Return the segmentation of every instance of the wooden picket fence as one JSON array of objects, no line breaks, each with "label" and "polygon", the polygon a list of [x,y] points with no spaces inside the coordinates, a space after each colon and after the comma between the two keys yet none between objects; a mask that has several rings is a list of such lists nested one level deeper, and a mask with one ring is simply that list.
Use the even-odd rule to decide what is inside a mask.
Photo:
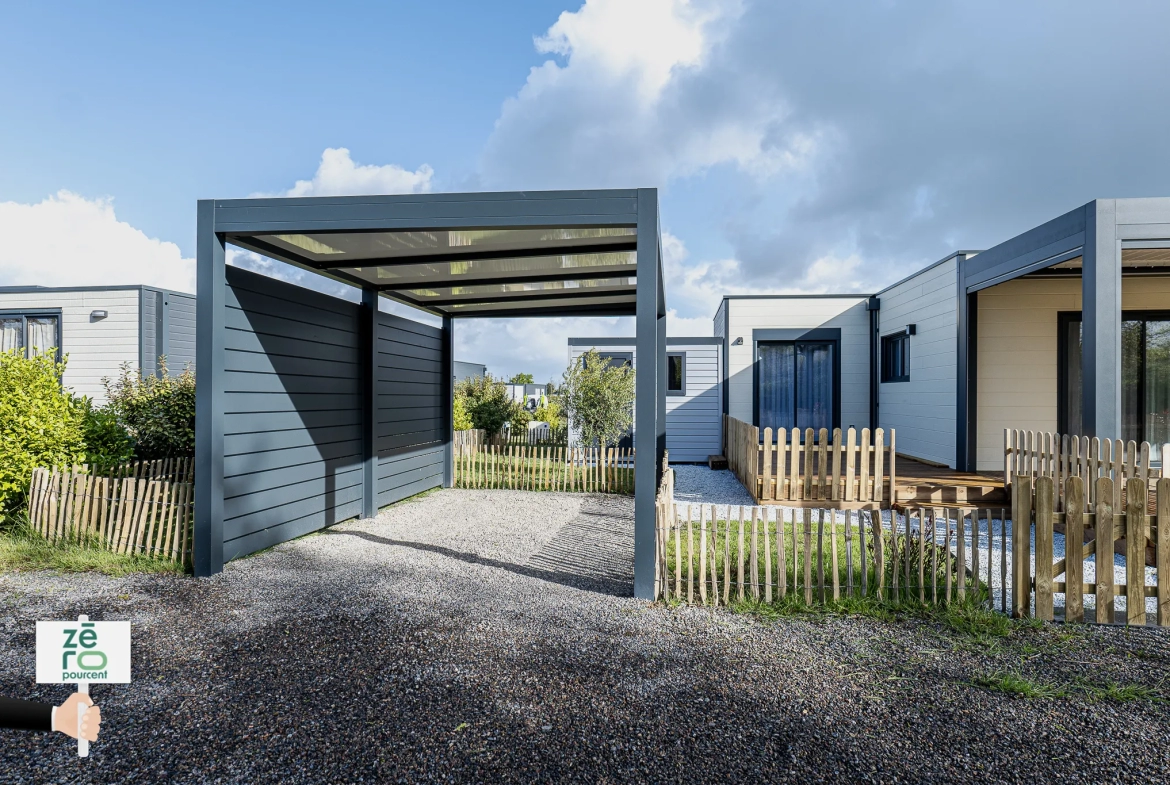
[{"label": "wooden picket fence", "polygon": [[[1149,487],[1151,480],[1157,480],[1162,474],[1160,469],[1151,467],[1151,443],[1082,437],[1074,435],[1004,429],[1004,461],[1005,483],[1010,494],[1015,476],[1024,475],[1035,481],[1039,477],[1051,477],[1057,490],[1057,510],[1065,510],[1065,481],[1070,477],[1080,477],[1090,493],[1082,499],[1086,510],[1091,510],[1096,503],[1097,479],[1107,477],[1113,481],[1114,507],[1120,510],[1122,491],[1131,479],[1140,478]],[[1162,456],[1170,456],[1165,448]]]},{"label": "wooden picket fence", "polygon": [[454,431],[453,445],[458,446],[471,446],[475,447],[494,446],[500,447],[511,446],[532,446],[536,445],[557,446],[567,446],[567,437],[564,429],[557,431],[546,429],[539,430],[533,429],[513,435],[509,433],[499,433],[489,437],[486,431],[482,429]]},{"label": "wooden picket fence", "polygon": [[108,548],[118,553],[138,553],[190,565],[193,488],[192,458],[180,458],[163,461],[138,462],[106,467],[35,468],[31,477],[28,508],[31,528],[53,542],[68,541]]},{"label": "wooden picket fence", "polygon": [[[1158,626],[1170,626],[1170,477],[1156,480],[1156,513],[1152,516],[1147,512],[1146,481],[1139,476],[1127,480],[1125,512],[1114,506],[1116,491],[1111,477],[1097,477],[1093,482],[1095,503],[1086,502],[1087,485],[1083,477],[1074,475],[1064,478],[1065,509],[1058,512],[1056,480],[1050,476],[1016,475],[1012,506],[1012,521],[1031,523],[1035,529],[1035,566],[1032,570],[1030,526],[1013,527],[1012,614],[1017,617],[1031,616],[1033,593],[1036,618],[1051,621],[1055,614],[1055,595],[1064,594],[1064,620],[1085,621],[1084,597],[1094,597],[1096,623],[1146,624],[1146,597],[1155,597],[1155,621]],[[1124,541],[1126,582],[1115,582],[1114,555],[1118,541]],[[1146,585],[1147,548],[1154,549],[1155,585]],[[1059,524],[1064,527],[1064,554],[1054,554],[1054,531]],[[1084,581],[1084,560],[1094,555],[1096,580]],[[1116,598],[1120,595],[1126,599],[1126,614],[1120,621],[1116,616]]]},{"label": "wooden picket fence", "polygon": [[657,519],[657,598],[695,604],[728,605],[734,601],[776,602],[793,595],[807,605],[866,597],[882,600],[939,604],[969,600],[989,605],[992,564],[982,565],[978,557],[968,566],[967,553],[978,554],[978,527],[968,525],[969,510],[912,508],[906,516],[892,515],[892,523],[884,523],[878,503],[851,510],[757,506],[732,508],[724,518],[718,518],[716,506],[680,504],[661,499]]},{"label": "wooden picket fence", "polygon": [[764,428],[762,439],[758,427],[723,414],[725,454],[730,468],[758,503],[775,501],[800,506],[844,508],[861,507],[873,503],[886,508],[896,503],[896,454],[893,429],[888,432],[889,443],[887,447],[885,429],[878,428],[872,433],[866,427],[858,434],[855,428],[833,430],[830,438],[829,429],[805,429],[803,433],[798,429],[776,431],[774,441],[772,428]]},{"label": "wooden picket fence", "polygon": [[634,493],[634,449],[575,448],[533,445],[511,446],[479,445],[455,445],[454,450],[454,486],[462,488],[533,490],[626,494]]}]

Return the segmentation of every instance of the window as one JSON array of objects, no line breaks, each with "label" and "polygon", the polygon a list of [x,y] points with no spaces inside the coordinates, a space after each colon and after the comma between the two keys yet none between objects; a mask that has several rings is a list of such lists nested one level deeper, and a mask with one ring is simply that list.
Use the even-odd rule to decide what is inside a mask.
[{"label": "window", "polygon": [[0,312],[0,351],[15,351],[29,357],[39,353],[58,350],[60,346],[59,315],[33,312],[27,313]]},{"label": "window", "polygon": [[[1161,460],[1161,446],[1170,441],[1170,312],[1130,312],[1122,314],[1121,391],[1121,438],[1126,441],[1150,441],[1152,459]],[[1060,393],[1058,400],[1058,425],[1062,433],[1082,434],[1082,322],[1080,313],[1062,313],[1058,316]]]},{"label": "window", "polygon": [[667,395],[685,396],[686,368],[686,353],[667,353]]},{"label": "window", "polygon": [[894,334],[881,337],[881,379],[882,383],[897,382],[908,382],[910,378],[909,357],[909,334],[904,331]]},{"label": "window", "polygon": [[836,402],[839,392],[839,368],[836,361],[837,341],[757,341],[756,386],[757,422],[760,428],[830,429],[838,426],[839,408]]}]

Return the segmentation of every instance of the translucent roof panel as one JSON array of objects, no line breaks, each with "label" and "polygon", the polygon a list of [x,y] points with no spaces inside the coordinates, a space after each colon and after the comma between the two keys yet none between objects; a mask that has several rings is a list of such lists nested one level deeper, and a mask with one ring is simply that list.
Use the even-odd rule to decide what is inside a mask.
[{"label": "translucent roof panel", "polygon": [[587,277],[591,278],[632,273],[636,268],[636,254],[632,252],[620,252],[488,259],[410,264],[380,265],[376,267],[347,267],[338,269],[371,284],[414,286],[431,283],[450,285],[462,280],[473,281],[496,281],[505,282],[511,279],[561,280],[576,277]]},{"label": "translucent roof panel", "polygon": [[[499,301],[488,303],[464,304],[456,303],[445,305],[441,309],[455,316],[464,316],[479,312],[487,313],[517,309],[537,311],[541,309],[564,309],[567,302],[563,299],[526,298],[521,301]],[[577,309],[586,309],[591,307],[619,309],[632,307],[636,302],[636,294],[631,290],[628,294],[614,295],[601,295],[594,297],[586,297],[572,301],[572,308]]]},{"label": "translucent roof panel", "polygon": [[495,298],[500,299],[532,297],[547,293],[569,296],[608,293],[612,292],[629,293],[636,285],[636,277],[623,278],[601,278],[580,280],[493,284],[425,288],[402,290],[401,294],[424,303],[431,301],[455,302],[461,299]]},{"label": "translucent roof panel", "polygon": [[550,249],[569,249],[575,247],[630,246],[636,239],[636,229],[631,227],[550,227],[531,229],[484,229],[324,233],[256,234],[255,239],[318,264],[335,267],[358,260],[435,256],[456,258],[459,254],[478,258],[491,254],[504,255],[510,252],[525,251],[527,256],[543,247]]}]

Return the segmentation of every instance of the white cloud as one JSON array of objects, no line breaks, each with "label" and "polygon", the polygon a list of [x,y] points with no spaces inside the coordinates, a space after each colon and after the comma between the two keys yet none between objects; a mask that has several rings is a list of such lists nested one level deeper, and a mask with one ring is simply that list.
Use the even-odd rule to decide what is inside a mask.
[{"label": "white cloud", "polygon": [[749,75],[730,75],[711,67],[743,9],[741,3],[710,0],[587,0],[578,11],[563,13],[544,35],[534,39],[539,52],[560,57],[533,68],[519,93],[505,102],[481,161],[483,179],[494,187],[586,187],[666,184],[670,179],[695,174],[721,164],[731,164],[755,176],[767,177],[787,168],[802,168],[820,149],[819,131],[785,132],[779,127],[789,111],[777,95]]},{"label": "white cloud", "polygon": [[195,283],[195,259],[184,258],[176,244],[153,238],[116,217],[112,200],[107,198],[89,199],[65,190],[34,204],[0,202],[0,284],[58,286],[143,284],[194,293]]},{"label": "white cloud", "polygon": [[317,170],[312,179],[296,181],[295,185],[280,195],[291,197],[382,194],[421,193],[431,191],[433,169],[425,163],[413,172],[395,164],[375,165],[354,163],[348,148],[327,148],[323,153]]}]

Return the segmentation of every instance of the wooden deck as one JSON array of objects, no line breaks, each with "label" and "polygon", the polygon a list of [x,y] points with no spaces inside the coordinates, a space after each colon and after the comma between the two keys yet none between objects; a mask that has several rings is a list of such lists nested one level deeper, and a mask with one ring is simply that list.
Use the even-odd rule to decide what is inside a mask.
[{"label": "wooden deck", "polygon": [[942,505],[991,507],[1008,505],[1009,500],[1004,488],[1003,472],[966,473],[924,463],[914,459],[899,455],[896,460],[897,501],[899,505]]}]

